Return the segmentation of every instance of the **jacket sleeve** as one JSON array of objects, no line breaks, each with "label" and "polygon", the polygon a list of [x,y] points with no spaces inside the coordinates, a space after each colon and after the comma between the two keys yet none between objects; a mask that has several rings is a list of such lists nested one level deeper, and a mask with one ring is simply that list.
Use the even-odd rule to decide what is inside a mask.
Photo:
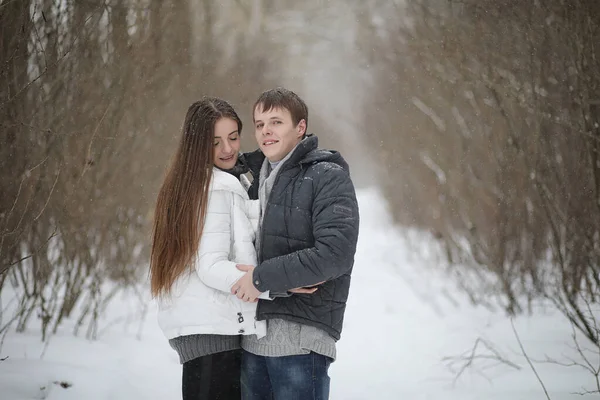
[{"label": "jacket sleeve", "polygon": [[231,247],[231,228],[233,201],[232,193],[225,191],[211,191],[197,257],[196,268],[198,275],[203,283],[212,288],[225,292],[229,292],[234,283],[243,276],[244,272],[237,270],[235,262],[229,261],[229,255]]},{"label": "jacket sleeve", "polygon": [[[196,270],[201,280],[204,284],[217,290],[229,293],[232,286],[246,273],[237,269],[236,262],[229,260],[232,245],[231,240],[232,215],[234,204],[233,194],[226,191],[211,191],[210,195],[196,263]],[[261,294],[260,299],[270,299],[269,292]]]},{"label": "jacket sleeve", "polygon": [[315,175],[319,177],[316,183],[312,213],[314,246],[285,255],[267,260],[262,263],[254,270],[253,281],[256,288],[262,292],[269,290],[273,292],[284,292],[293,288],[311,286],[323,281],[331,280],[346,274],[353,266],[358,237],[359,219],[358,205],[353,184],[348,173],[341,168],[333,167],[326,167],[318,170]]}]

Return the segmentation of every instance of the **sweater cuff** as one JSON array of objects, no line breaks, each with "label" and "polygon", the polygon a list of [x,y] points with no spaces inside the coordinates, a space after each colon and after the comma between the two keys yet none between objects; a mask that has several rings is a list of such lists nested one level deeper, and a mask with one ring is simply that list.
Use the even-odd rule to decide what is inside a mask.
[{"label": "sweater cuff", "polygon": [[288,297],[292,296],[292,293],[288,292],[278,293],[280,292],[274,292],[270,291],[269,294],[270,299],[272,299],[284,297]]}]

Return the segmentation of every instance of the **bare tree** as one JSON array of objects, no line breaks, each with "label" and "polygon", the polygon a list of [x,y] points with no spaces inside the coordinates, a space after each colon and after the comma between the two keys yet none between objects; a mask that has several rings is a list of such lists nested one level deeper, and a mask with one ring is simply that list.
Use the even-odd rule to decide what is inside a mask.
[{"label": "bare tree", "polygon": [[465,1],[419,0],[401,6],[383,1],[366,6],[362,47],[366,58],[381,61],[373,64],[372,108],[365,113],[369,121],[377,121],[383,170],[389,178],[385,188],[398,221],[427,230],[445,244],[452,274],[474,302],[491,306],[498,304],[511,315],[527,310],[535,299],[548,299],[592,342],[598,344],[598,334],[584,308],[585,302],[597,303],[599,272],[598,142],[598,90],[600,82],[597,53],[600,31],[600,10],[594,1],[563,2]]},{"label": "bare tree", "polygon": [[[0,52],[0,243],[0,291],[13,295],[13,301],[1,309],[0,335],[16,322],[16,330],[25,330],[37,317],[43,338],[56,331],[67,318],[74,320],[76,333],[85,326],[87,336],[94,337],[97,331],[97,320],[111,299],[124,288],[144,281],[152,206],[186,109],[190,102],[205,94],[220,95],[237,104],[245,102],[269,77],[261,57],[267,53],[251,49],[251,45],[266,40],[260,31],[252,32],[252,40],[233,46],[233,52],[225,53],[227,35],[218,35],[228,11],[235,13],[242,6],[234,2],[218,4],[211,1],[191,2],[184,0],[153,1],[147,0],[104,0],[82,1],[24,0],[3,2],[0,6],[1,37]],[[247,24],[229,30],[242,38],[252,27]],[[247,79],[253,79],[246,87],[239,85]]]}]

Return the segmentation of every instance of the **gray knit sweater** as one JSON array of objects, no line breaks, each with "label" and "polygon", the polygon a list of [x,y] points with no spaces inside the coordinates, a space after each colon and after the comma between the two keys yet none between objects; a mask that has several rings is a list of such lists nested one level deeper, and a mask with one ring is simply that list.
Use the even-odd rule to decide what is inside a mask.
[{"label": "gray knit sweater", "polygon": [[[307,354],[314,352],[329,357],[335,361],[336,355],[336,348],[335,341],[328,333],[321,329],[281,319],[272,319],[267,321],[267,335],[259,340],[256,335],[242,336],[241,345],[244,350],[257,355],[274,357]],[[271,165],[267,158],[263,163],[260,173],[259,199],[261,208],[259,231],[262,227],[262,222],[268,199],[276,177],[281,168],[293,153],[295,148],[280,163],[274,164],[274,168],[271,172]],[[260,252],[260,233],[256,241],[257,252]]]},{"label": "gray knit sweater", "polygon": [[228,351],[240,349],[240,335],[198,334],[181,336],[168,340],[171,347],[178,353],[181,364],[203,356]]}]

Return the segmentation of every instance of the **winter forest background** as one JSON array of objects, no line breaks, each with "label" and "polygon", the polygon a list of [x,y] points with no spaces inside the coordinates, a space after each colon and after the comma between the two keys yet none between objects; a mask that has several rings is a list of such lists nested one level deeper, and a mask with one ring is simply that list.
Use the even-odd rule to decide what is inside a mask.
[{"label": "winter forest background", "polygon": [[[536,315],[542,306],[561,316],[555,320],[571,331],[574,356],[531,360],[524,347],[517,347],[542,398],[550,397],[535,366],[549,362],[578,370],[588,381],[585,390],[574,384],[571,392],[600,396],[600,331],[598,327],[600,284],[600,3],[594,0],[517,1],[513,0],[324,0],[303,2],[284,0],[0,0],[0,326],[0,347],[8,336],[34,332],[44,344],[66,326],[76,336],[97,339],[101,317],[121,293],[133,293],[146,313],[149,233],[155,196],[176,143],[187,106],[205,93],[232,101],[244,121],[243,147],[253,149],[251,106],[260,92],[279,85],[294,90],[309,103],[309,131],[318,134],[322,147],[339,149],[349,161],[358,189],[377,188],[385,203],[363,203],[361,209],[384,206],[414,253],[436,258],[425,270],[411,272],[426,281],[433,268],[445,277],[445,286],[424,295],[452,303],[465,302],[507,318]],[[462,360],[465,368],[473,368],[478,358],[511,364],[486,341],[478,341]]]}]

